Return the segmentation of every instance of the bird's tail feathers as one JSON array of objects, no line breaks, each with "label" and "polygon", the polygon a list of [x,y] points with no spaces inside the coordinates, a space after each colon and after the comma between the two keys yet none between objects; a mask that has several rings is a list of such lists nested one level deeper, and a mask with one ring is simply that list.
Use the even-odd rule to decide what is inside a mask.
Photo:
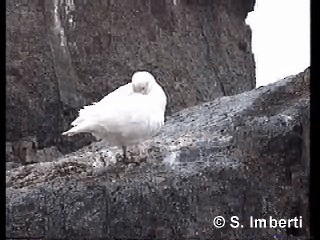
[{"label": "bird's tail feathers", "polygon": [[74,127],[69,130],[62,133],[62,135],[71,136],[72,136],[77,133],[74,131],[73,130]]},{"label": "bird's tail feathers", "polygon": [[75,126],[71,128],[71,129],[67,131],[62,133],[62,135],[71,136],[72,136],[78,133],[85,132],[87,132],[91,129],[88,129],[88,125],[86,124],[82,124]]}]

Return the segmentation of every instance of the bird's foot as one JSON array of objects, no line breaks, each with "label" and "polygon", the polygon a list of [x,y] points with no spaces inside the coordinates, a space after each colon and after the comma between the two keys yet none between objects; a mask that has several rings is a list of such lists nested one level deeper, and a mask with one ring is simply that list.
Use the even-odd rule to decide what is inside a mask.
[{"label": "bird's foot", "polygon": [[140,166],[141,163],[136,161],[126,160],[123,162],[127,165],[135,164],[136,166]]},{"label": "bird's foot", "polygon": [[127,165],[132,164],[134,164],[138,166],[140,165],[140,163],[139,159],[136,158],[132,156],[128,157],[128,156],[123,157],[125,156],[118,154],[117,153],[116,158],[117,162],[120,162]]},{"label": "bird's foot", "polygon": [[125,159],[123,156],[122,160],[123,159],[122,161],[123,163],[128,165],[130,164],[134,164],[138,166],[140,165],[140,163],[139,159],[135,158],[131,156],[130,158],[126,156]]}]

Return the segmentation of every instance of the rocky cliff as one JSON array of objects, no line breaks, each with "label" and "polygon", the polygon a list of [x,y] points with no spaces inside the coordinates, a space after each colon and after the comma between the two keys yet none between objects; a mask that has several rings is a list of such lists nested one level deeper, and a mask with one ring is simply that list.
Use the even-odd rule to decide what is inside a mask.
[{"label": "rocky cliff", "polygon": [[[34,164],[20,167],[7,171],[6,207],[6,225],[7,237],[54,239],[228,239],[276,239],[308,239],[309,233],[308,191],[309,181],[310,146],[309,137],[309,68],[305,72],[289,77],[270,85],[232,96],[223,97],[174,113],[167,121],[161,132],[155,138],[129,150],[131,156],[137,163],[127,165],[119,161],[117,155],[121,150],[108,148],[102,143],[94,143],[76,152],[50,162]],[[302,218],[302,228],[250,228],[249,220],[250,216],[267,219],[271,216],[277,219]],[[216,216],[226,217],[226,226],[222,228],[214,228],[213,221]],[[230,216],[237,216],[244,227],[230,228]]]},{"label": "rocky cliff", "polygon": [[[78,137],[75,141],[60,137],[61,132],[67,129],[70,123],[75,117],[79,108],[98,100],[121,85],[128,83],[134,71],[145,70],[152,72],[166,91],[169,98],[168,115],[181,109],[223,96],[236,94],[255,88],[255,68],[251,47],[251,30],[245,23],[246,14],[253,9],[255,0],[135,0],[115,1],[111,0],[99,1],[35,0],[31,1],[14,0],[6,2],[7,44],[7,105],[6,120],[7,132],[6,136],[8,157],[24,163],[29,162],[36,156],[36,152],[46,147],[56,146],[61,152],[66,153],[90,143],[92,139],[87,136]],[[57,148],[52,155],[56,156]]]}]

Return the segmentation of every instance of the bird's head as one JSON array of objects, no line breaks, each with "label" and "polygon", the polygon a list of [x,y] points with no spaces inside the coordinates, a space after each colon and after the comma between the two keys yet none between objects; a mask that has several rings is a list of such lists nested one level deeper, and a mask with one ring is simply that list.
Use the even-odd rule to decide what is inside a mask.
[{"label": "bird's head", "polygon": [[133,91],[136,93],[140,93],[146,95],[151,91],[152,87],[152,86],[155,82],[155,77],[154,79],[153,75],[148,72],[144,71],[137,71],[139,72],[135,72],[132,77],[132,81]]}]

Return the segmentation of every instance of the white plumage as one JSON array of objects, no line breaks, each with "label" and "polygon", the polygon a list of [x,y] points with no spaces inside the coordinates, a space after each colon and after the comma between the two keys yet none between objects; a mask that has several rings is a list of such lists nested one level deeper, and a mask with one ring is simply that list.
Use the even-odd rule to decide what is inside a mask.
[{"label": "white plumage", "polygon": [[133,73],[132,82],[122,86],[109,94],[98,102],[85,107],[79,111],[79,116],[70,124],[74,127],[61,134],[71,136],[83,132],[91,133],[96,137],[100,139],[104,139],[108,142],[110,146],[123,146],[124,158],[126,158],[126,146],[136,144],[151,137],[159,131],[164,122],[164,115],[167,101],[166,96],[162,88],[151,74],[144,71]]}]

